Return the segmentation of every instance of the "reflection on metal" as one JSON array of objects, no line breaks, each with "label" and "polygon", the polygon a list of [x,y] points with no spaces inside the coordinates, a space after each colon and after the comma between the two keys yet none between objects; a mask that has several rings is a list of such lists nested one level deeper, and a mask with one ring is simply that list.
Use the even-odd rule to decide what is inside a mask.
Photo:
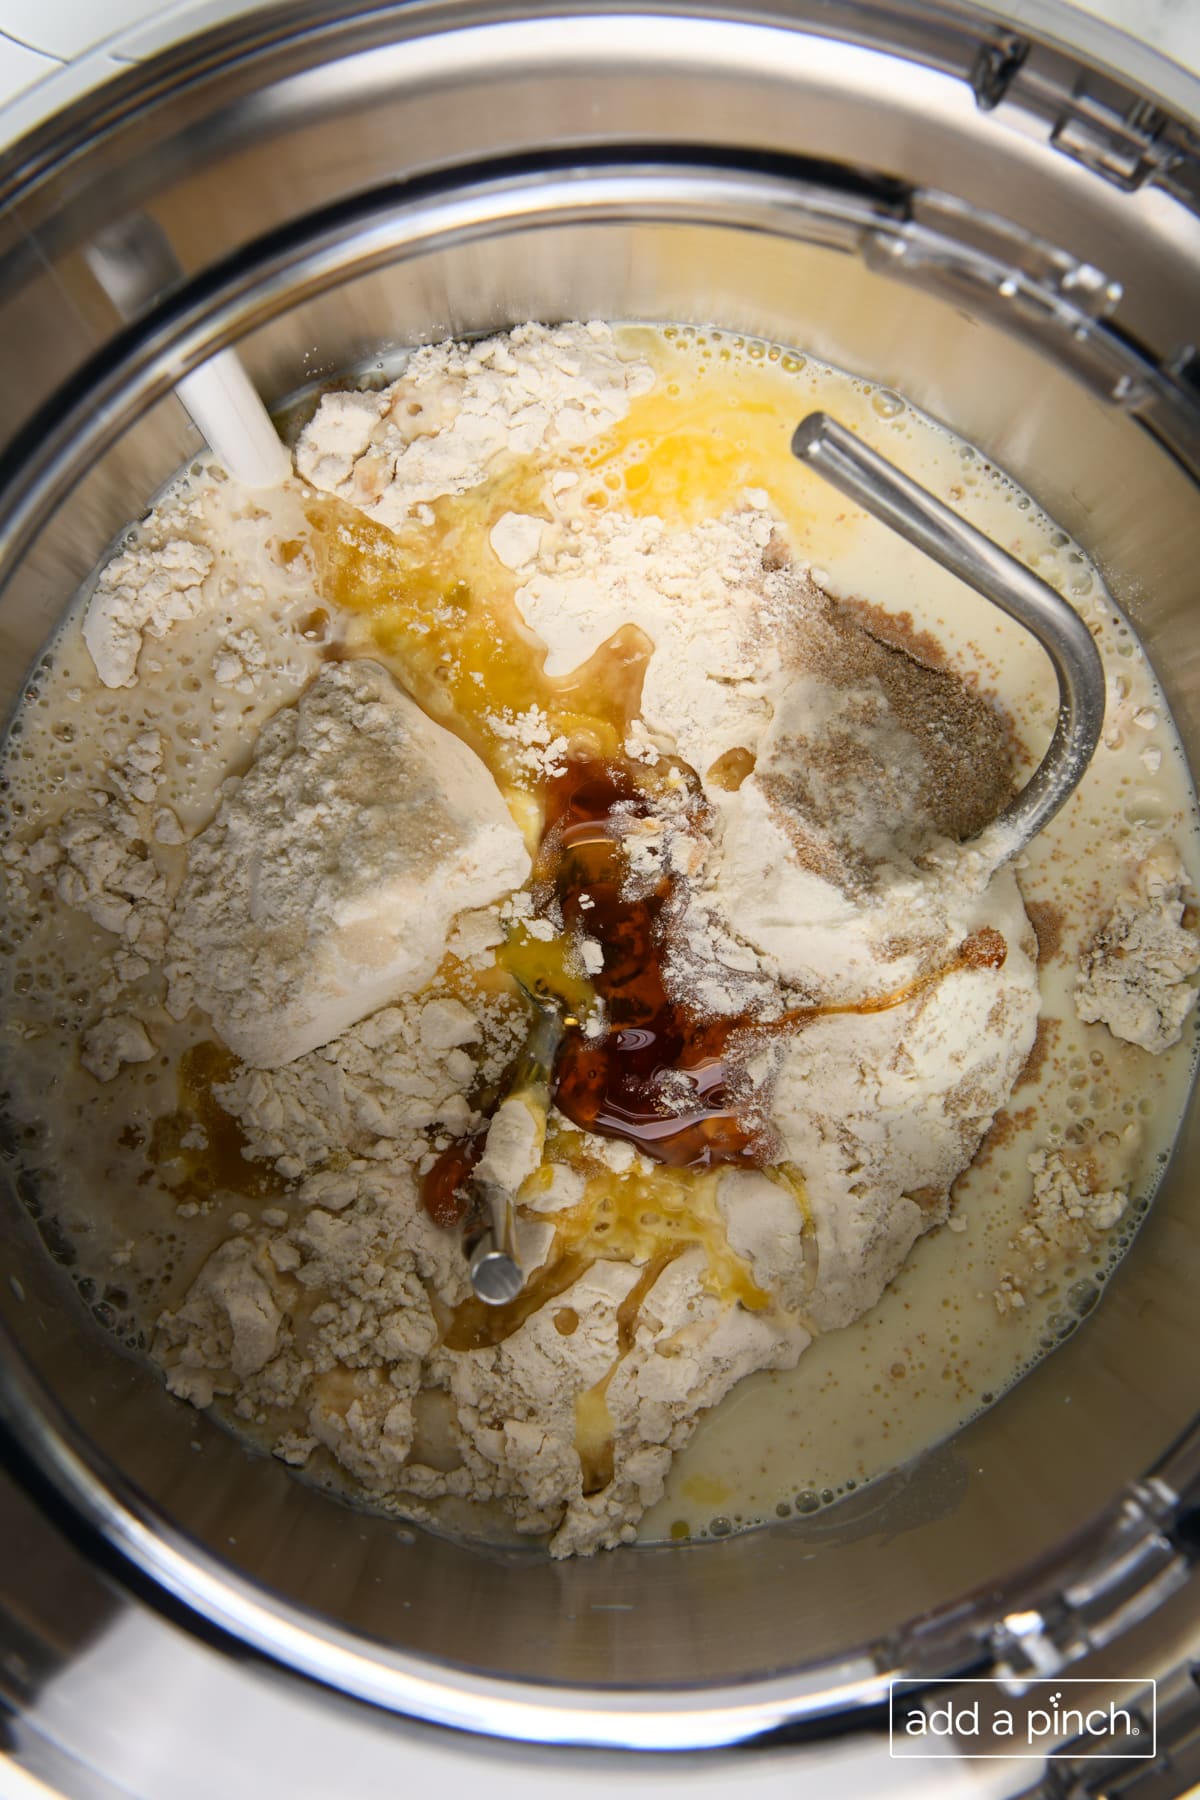
[{"label": "reflection on metal", "polygon": [[188,373],[212,358],[214,340],[224,347],[291,308],[372,271],[527,230],[579,224],[674,224],[749,231],[858,253],[870,268],[1000,320],[1005,329],[1043,347],[1100,396],[1131,411],[1194,472],[1200,472],[1200,411],[1189,388],[1169,369],[1155,367],[1124,340],[1062,288],[1075,260],[1009,225],[1003,248],[993,240],[999,221],[944,194],[914,191],[907,220],[892,197],[793,175],[665,161],[617,166],[576,153],[568,167],[433,188],[414,197],[390,192],[350,203],[315,224],[302,217],[247,254],[228,278],[197,294],[187,288],[151,313],[121,361],[107,368],[86,396],[68,387],[6,457],[4,505],[0,512],[0,563],[19,554],[71,477],[106,449],[124,427]]},{"label": "reflection on metal", "polygon": [[[485,1304],[499,1306],[511,1302],[521,1291],[524,1284],[523,1270],[512,1254],[499,1246],[495,1228],[489,1228],[477,1241],[469,1256],[469,1271],[473,1291]],[[506,1211],[511,1215],[511,1200]]]},{"label": "reflection on metal", "polygon": [[[278,486],[291,473],[291,460],[235,351],[228,349],[219,351],[178,380],[176,392],[216,456],[231,475],[250,488]],[[133,320],[183,280],[183,273],[160,226],[146,215],[136,213],[99,233],[83,253],[94,275],[124,320]]]},{"label": "reflection on metal", "polygon": [[997,31],[993,37],[981,44],[970,74],[970,83],[978,105],[985,111],[990,111],[1003,100],[1030,53],[1030,42],[1016,33]]}]

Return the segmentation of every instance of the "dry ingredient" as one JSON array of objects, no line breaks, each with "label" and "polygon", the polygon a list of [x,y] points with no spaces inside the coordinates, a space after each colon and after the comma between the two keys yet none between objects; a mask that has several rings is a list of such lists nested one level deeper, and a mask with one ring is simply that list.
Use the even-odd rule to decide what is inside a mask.
[{"label": "dry ingredient", "polygon": [[428,719],[377,664],[363,660],[324,668],[293,707],[279,712],[258,737],[250,770],[224,793],[215,819],[192,843],[167,947],[168,1009],[181,1019],[197,1004],[207,1012],[222,1042],[250,1065],[275,1067],[327,1042],[389,1000],[422,987],[437,970],[450,926],[459,913],[502,899],[527,878],[530,858],[487,769],[461,741]]},{"label": "dry ingredient", "polygon": [[[1122,1111],[1132,1094],[1157,1100],[1164,1142],[1190,1062],[1181,1034],[1196,1000],[1190,793],[1162,700],[1090,569],[998,479],[975,499],[1086,610],[1110,672],[1108,733],[1087,788],[1014,870],[989,871],[963,846],[1005,802],[1053,722],[1053,687],[1030,645],[807,482],[786,457],[786,432],[815,394],[960,504],[974,455],[863,384],[737,339],[590,324],[419,350],[386,388],[326,394],[299,438],[294,482],[254,502],[211,470],[184,476],[104,569],[56,646],[7,745],[8,1053],[18,1114],[53,1072],[60,1101],[35,1160],[68,1234],[79,1224],[72,1177],[99,1159],[125,1174],[84,1257],[125,1331],[148,1346],[181,1398],[224,1409],[289,1463],[407,1514],[473,1530],[542,1533],[559,1556],[655,1535],[725,1530],[781,1510],[803,1482],[785,1451],[745,1456],[804,1398],[813,1490],[887,1468],[901,1434],[849,1448],[850,1401],[834,1367],[866,1318],[897,1369],[895,1295],[920,1274],[921,1240],[960,1262],[952,1290],[925,1302],[971,1309],[1005,1375],[961,1384],[955,1418],[1015,1374],[1037,1341],[1017,1335],[1082,1268],[1104,1272],[1107,1235],[1141,1194],[1157,1143]],[[457,1233],[432,1217],[421,1190],[468,1166],[529,1023],[515,978],[559,991],[577,1016],[545,1145],[518,1195],[525,1293],[497,1310],[471,1296]],[[912,1381],[906,1406],[915,1448],[954,1423]],[[734,1388],[761,1395],[751,1431],[718,1403]],[[1091,1060],[1087,1113],[1078,1109],[1080,1045]]]},{"label": "dry ingredient", "polygon": [[1081,1019],[1106,1024],[1116,1036],[1156,1054],[1178,1042],[1184,1023],[1196,1005],[1198,990],[1187,981],[1200,967],[1200,941],[1194,928],[1183,925],[1187,877],[1177,856],[1159,853],[1130,871],[1129,892],[1123,893],[1081,957],[1076,1003]]}]

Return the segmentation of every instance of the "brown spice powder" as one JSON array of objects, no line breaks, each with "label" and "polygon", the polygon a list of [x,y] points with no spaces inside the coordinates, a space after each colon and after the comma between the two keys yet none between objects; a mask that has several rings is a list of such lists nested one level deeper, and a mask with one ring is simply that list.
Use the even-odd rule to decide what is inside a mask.
[{"label": "brown spice powder", "polygon": [[1061,1031],[1062,1021],[1056,1018],[1043,1017],[1038,1020],[1034,1041],[1026,1060],[1014,1084],[1014,1090],[1037,1081]]},{"label": "brown spice powder", "polygon": [[1037,939],[1039,966],[1043,966],[1060,953],[1065,920],[1061,907],[1049,901],[1027,902],[1026,911]]},{"label": "brown spice powder", "polygon": [[[895,808],[897,832],[917,830],[964,841],[983,829],[1014,795],[1012,722],[968,681],[945,668],[942,654],[929,635],[912,630],[911,619],[889,617],[861,603],[837,602],[801,572],[790,566],[765,574],[765,596],[784,663],[847,695],[846,713],[817,739],[797,735],[791,746],[793,771],[759,777],[786,822],[802,817],[808,842],[793,838],[804,865],[844,886],[855,887],[872,877],[871,860],[852,832],[856,794],[869,790],[880,813]],[[914,804],[911,790],[861,727],[888,724],[903,730],[916,748],[921,772]]]}]

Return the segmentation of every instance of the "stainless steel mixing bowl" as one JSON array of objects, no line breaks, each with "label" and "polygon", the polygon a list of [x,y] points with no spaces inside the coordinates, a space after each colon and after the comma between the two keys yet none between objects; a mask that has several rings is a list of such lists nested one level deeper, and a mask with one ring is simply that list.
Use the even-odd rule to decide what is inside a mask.
[{"label": "stainless steel mixing bowl", "polygon": [[[925,0],[661,7],[569,5],[528,17],[502,0],[433,1],[368,10],[285,4],[166,54],[63,115],[8,158],[0,211],[0,378],[8,443],[0,474],[4,706],[10,707],[78,579],[198,441],[169,390],[183,370],[235,339],[268,398],[401,345],[520,321],[593,316],[715,321],[801,347],[898,388],[1014,473],[1095,557],[1156,662],[1188,743],[1200,734],[1200,640],[1192,617],[1200,546],[1200,379],[1193,341],[1200,297],[1200,163],[1189,123],[1110,68]],[[1200,1120],[1194,1107],[1155,1206],[1099,1308],[1049,1360],[949,1444],[827,1514],[693,1549],[628,1550],[578,1563],[452,1544],[334,1504],[179,1402],[96,1326],[41,1239],[20,1177],[3,1197],[3,1419],[29,1480],[72,1513],[143,1591],[289,1667],[404,1712],[531,1740],[667,1746],[731,1743],[788,1723],[845,1724],[883,1696],[887,1675],[1059,1667],[1153,1611],[1185,1580],[1200,1470],[1200,1369],[1194,1350]],[[184,273],[124,326],[90,271],[87,248],[112,223],[142,213],[162,226]]]}]

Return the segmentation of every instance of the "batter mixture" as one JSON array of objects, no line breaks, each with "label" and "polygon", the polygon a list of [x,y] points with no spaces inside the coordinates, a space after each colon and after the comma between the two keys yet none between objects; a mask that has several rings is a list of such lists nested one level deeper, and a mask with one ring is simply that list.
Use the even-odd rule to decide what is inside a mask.
[{"label": "batter mixture", "polygon": [[[417,350],[389,384],[324,393],[296,437],[294,479],[272,494],[244,492],[207,462],[184,473],[99,572],[35,674],[5,746],[6,1068],[27,1182],[87,1302],[188,1401],[213,1408],[313,1479],[455,1530],[541,1535],[559,1556],[646,1538],[715,1535],[826,1502],[937,1440],[995,1395],[1092,1305],[1171,1144],[1191,1069],[1197,831],[1186,767],[1154,677],[1090,564],[1024,495],[894,394],[763,344],[717,332],[589,324]],[[1057,711],[1053,674],[1034,641],[789,459],[790,432],[816,406],[837,416],[1068,594],[1093,629],[1109,676],[1105,741],[1074,801],[1014,866],[994,868],[973,841],[1037,764]],[[489,1156],[515,1188],[524,1292],[500,1308],[472,1295],[463,1250],[473,1172]],[[535,993],[567,1019],[546,1125],[488,1138],[533,1020]]]}]

